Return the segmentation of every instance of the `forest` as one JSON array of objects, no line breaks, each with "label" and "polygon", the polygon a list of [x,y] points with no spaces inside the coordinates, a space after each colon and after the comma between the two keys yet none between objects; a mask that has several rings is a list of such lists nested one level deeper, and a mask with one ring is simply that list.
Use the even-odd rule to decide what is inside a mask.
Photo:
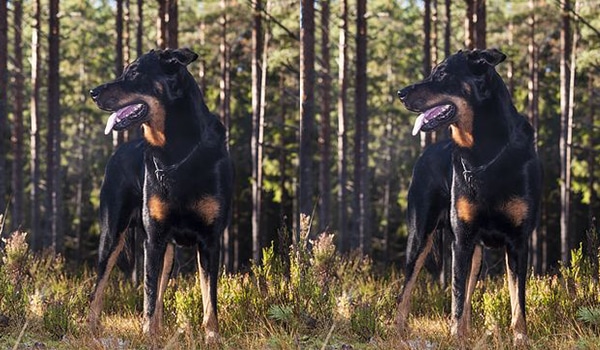
[{"label": "forest", "polygon": [[[532,123],[544,173],[541,218],[530,242],[531,279],[566,275],[590,289],[566,289],[558,298],[576,300],[572,310],[559,303],[570,319],[598,301],[586,299],[591,291],[597,294],[599,238],[597,224],[600,162],[600,118],[594,117],[600,106],[600,9],[597,0],[363,0],[349,1],[241,0],[197,1],[183,0],[135,1],[9,0],[0,2],[0,214],[0,257],[0,281],[30,275],[31,281],[19,292],[37,290],[33,269],[57,279],[61,292],[79,282],[76,295],[53,292],[74,299],[73,309],[83,305],[97,259],[100,228],[98,217],[99,193],[107,160],[119,144],[141,136],[137,130],[103,135],[107,114],[95,106],[88,91],[119,76],[126,65],[150,49],[187,47],[199,54],[199,59],[188,67],[202,90],[208,107],[224,123],[236,173],[231,224],[222,239],[221,263],[225,321],[226,335],[248,330],[241,320],[263,313],[278,325],[282,344],[302,343],[306,348],[321,347],[298,336],[307,325],[304,313],[327,326],[319,341],[343,341],[326,332],[344,324],[319,314],[336,304],[335,298],[323,300],[327,282],[340,279],[335,296],[353,279],[340,270],[352,271],[367,295],[377,288],[390,293],[377,302],[357,301],[346,325],[357,342],[368,343],[375,335],[385,337],[385,316],[390,314],[405,258],[407,193],[415,161],[425,146],[448,136],[443,132],[410,136],[415,115],[404,108],[396,96],[398,89],[425,78],[443,58],[461,49],[498,48],[509,57],[497,67],[518,109]],[[427,268],[434,277],[422,286],[433,304],[420,307],[421,315],[431,311],[439,317],[419,335],[427,340],[443,322],[449,301],[442,301],[451,254],[441,231]],[[250,290],[254,277],[283,288],[278,271],[309,268],[314,270],[314,291],[301,283],[288,293],[269,290],[264,305],[252,304],[251,310],[235,311],[233,298],[261,299]],[[108,304],[125,304],[129,313],[139,310],[138,260],[132,259],[116,289],[124,291]],[[170,294],[172,318],[182,322],[189,304],[197,301],[199,291],[186,279],[191,294]],[[62,306],[48,302],[50,322],[67,322],[62,336],[79,332]],[[486,250],[482,276],[493,276],[503,271],[503,256]],[[6,305],[22,297],[0,286],[0,318],[18,313]],[[176,274],[193,271],[194,260],[183,248],[177,255]],[[501,306],[479,294],[477,310],[493,311],[507,306],[505,289]],[[30,272],[7,274],[12,246],[23,259],[16,265]],[[589,308],[593,335],[600,327],[600,310]],[[533,287],[561,293],[550,278]],[[285,306],[300,295],[310,299],[306,305]],[[449,340],[433,336],[434,347],[446,347]],[[233,339],[230,348],[250,347],[243,340]],[[487,318],[477,320],[481,326],[505,322]],[[27,321],[19,318],[13,340]],[[178,346],[189,349],[193,341],[186,338]],[[543,334],[544,315],[539,314],[539,330]],[[428,348],[424,341],[408,348]],[[473,344],[481,346],[486,340],[478,337]],[[298,255],[304,245],[314,249]],[[590,280],[579,281],[584,270]],[[503,284],[495,280],[488,291]],[[537,343],[553,348],[559,343]]]}]

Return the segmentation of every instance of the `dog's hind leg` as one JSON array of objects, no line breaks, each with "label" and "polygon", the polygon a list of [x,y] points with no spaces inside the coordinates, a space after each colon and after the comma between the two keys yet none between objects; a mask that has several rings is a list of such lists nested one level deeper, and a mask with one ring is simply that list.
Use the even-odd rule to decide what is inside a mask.
[{"label": "dog's hind leg", "polygon": [[437,217],[431,218],[419,217],[421,212],[427,212],[427,210],[423,211],[414,208],[409,200],[409,236],[407,248],[407,262],[405,272],[405,279],[402,291],[397,300],[397,310],[395,322],[397,330],[400,332],[406,331],[406,323],[410,308],[410,298],[418,275],[433,244],[433,236],[437,223]]},{"label": "dog's hind leg", "polygon": [[101,244],[100,254],[98,268],[98,276],[95,288],[91,297],[90,309],[87,321],[90,328],[93,333],[98,333],[99,329],[98,325],[103,303],[104,292],[110,273],[114,266],[118,257],[122,250],[125,243],[125,231],[123,231],[117,240],[113,241],[108,238],[108,233],[102,236],[103,241]]},{"label": "dog's hind leg", "polygon": [[198,263],[198,275],[200,282],[203,304],[203,327],[205,331],[205,339],[206,343],[211,344],[218,343],[219,339],[219,335],[217,313],[217,288],[219,256],[219,242],[217,238],[213,243],[217,247],[198,247],[197,255]]},{"label": "dog's hind leg", "polygon": [[513,332],[515,346],[525,345],[527,342],[527,331],[525,313],[525,291],[527,268],[528,247],[526,242],[519,248],[507,246],[506,253],[506,269],[511,302],[511,327]]},{"label": "dog's hind leg", "polygon": [[470,272],[467,290],[467,294],[465,300],[463,316],[466,332],[470,331],[471,323],[472,298],[478,279],[481,270],[481,266],[483,255],[483,247],[479,245],[475,246],[475,247],[472,259]]}]

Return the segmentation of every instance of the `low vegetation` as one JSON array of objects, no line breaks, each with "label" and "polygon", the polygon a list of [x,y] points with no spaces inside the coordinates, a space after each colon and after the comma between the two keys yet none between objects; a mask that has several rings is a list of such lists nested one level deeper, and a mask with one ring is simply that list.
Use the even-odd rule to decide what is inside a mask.
[{"label": "low vegetation", "polygon": [[[393,270],[377,271],[369,259],[357,255],[340,256],[335,249],[333,236],[324,234],[312,241],[303,236],[290,250],[289,256],[277,255],[272,247],[263,251],[263,263],[242,274],[223,274],[219,287],[219,310],[223,349],[442,349],[459,347],[449,333],[450,292],[423,274],[414,296],[413,311],[410,319],[411,333],[402,337],[396,336],[392,322],[396,297],[401,287],[402,275]],[[134,285],[120,274],[114,273],[107,293],[102,335],[94,339],[84,323],[88,305],[88,296],[93,286],[95,273],[87,268],[72,274],[62,258],[46,255],[34,255],[29,251],[25,233],[15,232],[3,241],[4,248],[0,252],[0,349],[146,349],[148,343],[141,333],[142,288]],[[531,276],[528,281],[527,310],[531,349],[596,349],[600,347],[600,288],[592,270],[596,265],[585,258],[581,248],[572,252],[572,267],[563,267],[553,276]],[[180,276],[172,281],[165,298],[165,322],[161,343],[165,349],[203,349],[204,345],[200,328],[202,307],[200,287],[194,276]],[[480,281],[474,300],[473,329],[466,347],[476,349],[511,349],[509,294],[504,276]]]}]

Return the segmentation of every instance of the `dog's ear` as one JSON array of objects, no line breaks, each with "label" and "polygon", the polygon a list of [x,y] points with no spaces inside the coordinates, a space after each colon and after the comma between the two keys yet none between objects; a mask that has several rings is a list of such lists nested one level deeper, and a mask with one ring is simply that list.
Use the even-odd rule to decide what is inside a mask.
[{"label": "dog's ear", "polygon": [[161,51],[159,55],[162,65],[170,71],[175,71],[181,66],[186,66],[197,59],[198,55],[186,47],[181,49],[168,49]]},{"label": "dog's ear", "polygon": [[197,59],[199,57],[196,53],[192,51],[188,48],[184,48],[180,49],[177,49],[172,51],[173,59],[174,59],[180,64],[186,66]]},{"label": "dog's ear", "polygon": [[494,67],[505,60],[507,56],[500,51],[496,49],[490,49],[488,50],[473,50],[467,53],[467,58],[468,62],[471,69],[475,74],[480,75],[485,73],[490,67]]}]

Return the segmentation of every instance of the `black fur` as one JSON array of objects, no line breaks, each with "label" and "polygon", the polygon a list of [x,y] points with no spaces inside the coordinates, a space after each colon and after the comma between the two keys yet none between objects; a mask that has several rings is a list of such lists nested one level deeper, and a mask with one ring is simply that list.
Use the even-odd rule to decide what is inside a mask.
[{"label": "black fur", "polygon": [[398,299],[399,307],[397,321],[400,330],[404,329],[409,306],[410,293],[422,260],[431,247],[429,240],[436,227],[450,227],[453,234],[452,303],[452,333],[461,337],[468,331],[470,320],[470,306],[465,303],[470,299],[469,281],[470,275],[479,273],[481,245],[497,248],[505,246],[509,279],[513,284],[511,289],[512,311],[512,325],[517,342],[526,339],[525,312],[525,289],[529,237],[537,225],[542,182],[540,164],[535,150],[533,129],[525,118],[516,111],[506,86],[494,68],[507,57],[497,50],[459,51],[450,56],[436,67],[428,78],[397,92],[407,109],[417,112],[431,111],[433,107],[448,105],[446,111],[422,126],[420,131],[431,131],[446,126],[451,127],[451,138],[428,147],[416,163],[408,196],[408,216],[409,238],[407,252],[406,279],[402,293]]},{"label": "black fur", "polygon": [[[161,287],[161,274],[168,276],[169,271],[163,271],[163,264],[168,270],[172,265],[172,245],[197,246],[204,307],[204,325],[208,341],[218,335],[216,289],[219,267],[220,240],[229,220],[233,181],[233,168],[226,145],[225,129],[216,116],[210,113],[196,82],[186,67],[198,57],[188,49],[154,50],[141,56],[127,67],[120,78],[89,91],[92,97],[100,109],[125,116],[111,127],[115,131],[142,125],[144,138],[126,143],[119,147],[108,162],[100,197],[101,238],[99,251],[98,280],[93,296],[89,322],[94,330],[97,326],[105,280],[114,264],[111,260],[123,246],[120,242],[128,227],[142,227],[146,233],[144,275],[144,331],[154,336],[160,328],[162,308]],[[137,105],[138,111],[130,115],[122,111],[129,105]]]}]

